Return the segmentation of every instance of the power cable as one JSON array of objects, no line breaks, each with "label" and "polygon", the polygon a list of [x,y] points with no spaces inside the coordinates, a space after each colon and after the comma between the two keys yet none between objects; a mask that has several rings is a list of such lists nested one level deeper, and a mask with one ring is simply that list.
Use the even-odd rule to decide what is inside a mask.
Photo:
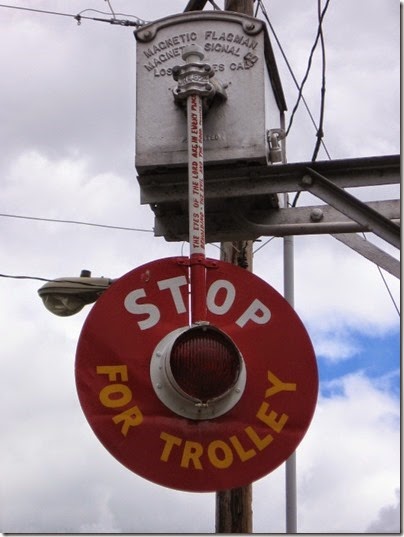
[{"label": "power cable", "polygon": [[[278,45],[294,81],[299,90],[299,96],[293,112],[287,132],[288,133],[292,124],[293,116],[301,98],[317,131],[317,139],[312,158],[312,163],[316,160],[320,146],[322,145],[329,159],[332,160],[323,140],[323,127],[325,103],[326,81],[326,59],[324,37],[322,27],[322,22],[330,1],[328,0],[323,10],[321,12],[321,0],[318,0],[318,7],[319,25],[316,39],[311,52],[305,77],[301,85],[299,86],[296,78],[270,21],[262,0],[258,0],[258,2]],[[321,89],[320,120],[318,128],[302,93],[304,84],[307,78],[311,64],[311,60],[319,38],[320,39],[322,54],[322,84]],[[397,313],[400,318],[400,311],[396,303],[386,280],[380,267],[376,265],[390,298]],[[294,198],[293,202],[290,206],[295,207],[301,192],[299,191]],[[272,237],[267,241],[254,252],[255,253],[269,243],[275,237]],[[364,238],[366,239],[365,233]]]},{"label": "power cable", "polygon": [[[330,0],[327,0],[325,6],[320,15],[318,28],[315,40],[311,49],[305,74],[299,87],[299,94],[291,115],[288,127],[287,127],[285,136],[288,135],[292,126],[294,117],[299,105],[302,98],[302,94],[304,86],[306,82],[311,69],[312,61],[314,54],[316,48],[322,31],[322,22],[323,20],[330,2]],[[322,0],[319,0],[320,5]]]},{"label": "power cable", "polygon": [[1,278],[18,279],[39,280],[37,281],[51,282],[52,280],[46,278],[29,276],[24,276],[4,274],[0,274],[0,275]]},{"label": "power cable", "polygon": [[[387,282],[379,265],[375,264],[378,270],[384,284],[391,300],[396,311],[399,317],[401,317],[399,308],[398,307],[395,301],[391,291]],[[368,240],[364,232],[362,232],[362,237],[363,235],[364,240]]]},{"label": "power cable", "polygon": [[397,313],[399,317],[401,317],[399,308],[398,307],[396,303],[389,287],[381,269],[377,264],[377,268],[382,279],[389,295],[392,302]]},{"label": "power cable", "polygon": [[19,219],[39,221],[48,222],[53,222],[60,223],[77,225],[81,225],[104,228],[110,229],[130,231],[140,232],[153,233],[153,230],[118,226],[102,224],[87,222],[71,220],[53,219],[49,218],[37,217],[33,217],[24,215],[20,215],[0,213],[0,217],[12,218]]},{"label": "power cable", "polygon": [[[284,50],[271,22],[266,9],[263,3],[263,0],[258,0],[258,4],[265,18],[272,33],[280,51],[294,83],[300,92],[300,88],[299,84]],[[319,130],[307,102],[302,93],[301,95],[301,99],[305,107],[313,125],[317,131]],[[323,139],[321,143],[328,157],[331,161],[331,157],[325,144]]]},{"label": "power cable", "polygon": [[322,56],[322,81],[321,92],[320,111],[320,115],[319,126],[317,132],[317,139],[312,158],[313,163],[317,158],[318,152],[320,148],[321,142],[324,135],[323,129],[324,117],[325,102],[326,82],[326,57],[324,37],[323,32],[321,20],[321,0],[318,0],[318,12],[320,35],[320,40]]},{"label": "power cable", "polygon": [[382,280],[386,288],[394,307],[396,311],[398,316],[401,317],[400,312],[397,305],[386,279],[383,274],[382,269],[378,266],[380,265],[376,265]]},{"label": "power cable", "polygon": [[3,8],[19,10],[44,14],[74,18],[78,24],[81,24],[81,20],[84,19],[102,22],[106,22],[111,24],[125,26],[133,26],[137,27],[142,26],[147,23],[147,22],[137,17],[130,15],[137,20],[134,22],[127,20],[118,19],[114,16],[112,19],[105,19],[97,17],[92,17],[84,16],[80,13],[87,11],[92,11],[99,12],[96,10],[84,10],[76,15],[71,14],[67,13],[23,7],[24,6],[15,6],[0,4],[0,7]]},{"label": "power cable", "polygon": [[[316,136],[317,138],[311,161],[314,162],[317,158],[324,134],[323,128],[325,104],[326,80],[326,60],[325,45],[322,25],[322,21],[329,3],[329,0],[328,0],[322,12],[321,5],[321,0],[318,0],[318,11],[319,29],[318,33],[320,40],[322,54],[322,82],[321,89],[320,112],[320,118]],[[296,194],[291,207],[295,207],[302,191],[296,192]],[[316,44],[312,48],[312,53],[309,60],[309,64],[306,75],[308,75],[310,68],[312,56],[313,55]],[[293,119],[293,112],[290,122],[288,130],[290,129]],[[302,82],[301,89],[302,89],[307,76]],[[297,101],[295,109],[297,109],[298,103]],[[330,161],[331,158],[327,151]]]},{"label": "power cable", "polygon": [[116,18],[115,12],[114,11],[110,2],[110,0],[105,0],[109,7],[113,17]]},{"label": "power cable", "polygon": [[[23,280],[31,280],[47,282],[53,282],[56,280],[41,277],[18,275],[0,274],[0,278],[14,279]],[[77,280],[72,280],[68,278],[58,278],[59,283],[77,283]],[[99,285],[94,283],[88,282],[84,282],[80,281],[80,286],[95,287],[99,288]]]},{"label": "power cable", "polygon": [[[111,13],[92,8],[85,8],[76,15],[75,18],[78,17],[83,13],[88,12],[93,12],[105,15],[109,15]],[[141,19],[134,15],[118,12],[120,13],[115,13],[116,16],[122,16],[137,19],[135,20],[141,21],[141,25],[147,24],[148,22]],[[106,21],[110,23],[110,20]]]},{"label": "power cable", "polygon": [[270,242],[274,239],[276,238],[274,237],[270,237],[268,240],[261,245],[255,250],[253,251],[253,255],[254,255],[260,250],[263,248]]}]

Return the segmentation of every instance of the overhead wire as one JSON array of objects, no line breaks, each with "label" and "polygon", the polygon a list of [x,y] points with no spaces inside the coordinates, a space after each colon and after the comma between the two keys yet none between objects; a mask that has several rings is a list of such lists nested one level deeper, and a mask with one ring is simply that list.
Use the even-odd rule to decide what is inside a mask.
[{"label": "overhead wire", "polygon": [[72,220],[57,219],[53,218],[35,217],[23,215],[0,213],[0,217],[11,218],[36,221],[61,223],[65,224],[80,225],[96,227],[110,229],[139,232],[153,233],[153,230],[149,229],[136,228],[119,226],[111,225],[80,221]]},{"label": "overhead wire", "polygon": [[[92,8],[85,8],[74,16],[74,18],[79,17],[82,13],[89,12],[93,12],[105,15],[109,15],[111,13]],[[115,16],[123,16],[132,18],[136,19],[141,22],[138,24],[141,25],[147,24],[147,21],[145,21],[134,15],[129,14],[120,12],[118,13],[115,12]]]},{"label": "overhead wire", "polygon": [[[275,30],[272,24],[264,4],[263,5],[263,0],[258,0],[258,4],[265,18],[272,33],[287,67],[294,83],[298,90],[300,91],[300,86],[289,61],[287,57],[283,47]],[[318,127],[309,107],[307,102],[302,93],[301,94],[301,99],[304,105],[312,123],[317,132]],[[321,144],[329,159],[332,160],[325,143],[322,139]]]},{"label": "overhead wire", "polygon": [[127,26],[135,26],[137,27],[142,26],[148,22],[135,16],[130,15],[130,17],[137,19],[135,22],[130,21],[116,18],[115,13],[111,19],[105,19],[97,17],[92,17],[81,15],[86,11],[93,11],[103,13],[99,11],[91,9],[86,9],[75,15],[70,13],[66,13],[35,8],[28,8],[24,6],[13,6],[5,4],[0,4],[0,8],[5,8],[51,15],[69,17],[75,19],[80,26],[82,18],[83,19],[101,22],[105,22],[116,25]]},{"label": "overhead wire", "polygon": [[401,317],[400,311],[395,301],[391,291],[387,282],[379,265],[376,265],[380,275],[383,281],[387,291],[393,304],[396,311],[399,317]]},{"label": "overhead wire", "polygon": [[[376,264],[377,269],[384,284],[391,300],[396,311],[399,317],[401,317],[401,314],[399,309],[396,303],[389,286],[384,276],[384,275],[380,266]],[[366,241],[368,240],[364,232],[362,232],[362,236]]]},{"label": "overhead wire", "polygon": [[273,236],[272,236],[265,242],[256,249],[253,251],[253,255],[254,255],[260,250],[263,248],[274,239],[277,237]]},{"label": "overhead wire", "polygon": [[[322,63],[322,81],[320,93],[321,93],[320,106],[320,117],[316,135],[316,142],[312,157],[310,162],[315,162],[317,158],[320,147],[324,134],[323,128],[325,104],[326,82],[326,58],[325,45],[322,22],[327,8],[329,4],[329,0],[328,0],[323,11],[321,7],[321,0],[318,0],[318,22],[319,26],[318,33],[320,39]],[[310,70],[311,60],[318,40],[317,39],[311,53],[307,70],[307,75],[303,80],[299,94],[300,95],[302,91],[304,83]],[[291,207],[295,207],[302,191],[296,192],[296,194]],[[292,115],[288,130],[290,129],[293,119],[293,112]],[[298,98],[294,111],[297,109],[299,100]]]},{"label": "overhead wire", "polygon": [[[323,139],[324,133],[323,128],[325,104],[326,82],[326,60],[325,43],[323,29],[323,20],[331,0],[327,0],[323,10],[321,7],[321,0],[318,0],[318,29],[315,41],[311,51],[305,76],[301,84],[299,85],[288,60],[278,37],[274,29],[262,0],[257,0],[257,6],[255,16],[256,17],[258,13],[258,8],[260,8],[276,41],[285,62],[294,82],[299,91],[298,99],[292,113],[292,116],[287,131],[289,132],[293,122],[293,117],[301,99],[304,104],[312,122],[316,129],[316,142],[311,160],[314,162],[317,158],[320,146],[321,144],[326,153],[329,160],[332,160]],[[310,70],[312,58],[319,39],[320,40],[322,60],[322,78],[320,108],[320,114],[319,125],[317,126],[313,116],[303,95],[303,87],[307,79]],[[380,275],[389,295],[395,309],[400,317],[400,312],[386,280],[380,267],[376,265]],[[300,195],[300,190],[296,195],[293,201],[289,206],[295,207]],[[255,253],[269,243],[274,238],[272,237],[258,248]],[[365,239],[367,237],[363,234]]]},{"label": "overhead wire", "polygon": [[47,282],[51,282],[52,280],[46,278],[30,276],[13,275],[5,274],[0,274],[1,279],[2,278],[17,279],[24,279],[42,281]]},{"label": "overhead wire", "polygon": [[320,115],[319,124],[317,132],[317,139],[316,143],[311,160],[313,162],[317,159],[319,148],[320,150],[321,141],[324,135],[323,127],[324,119],[325,102],[326,84],[326,56],[324,36],[323,31],[323,27],[321,19],[321,0],[318,0],[318,15],[320,34],[321,53],[322,59],[322,83],[321,88],[320,111]]},{"label": "overhead wire", "polygon": [[111,4],[110,0],[105,0],[109,7],[112,14],[115,19],[116,17],[116,16]]},{"label": "overhead wire", "polygon": [[[309,56],[306,72],[300,85],[297,80],[278,37],[274,29],[262,0],[257,0],[256,17],[260,8],[278,45],[278,46],[293,80],[299,91],[297,100],[292,112],[286,134],[288,135],[292,126],[295,114],[301,101],[302,101],[317,132],[317,139],[312,158],[312,162],[316,160],[321,144],[329,159],[331,158],[323,139],[323,126],[325,103],[325,47],[322,26],[323,20],[331,0],[327,0],[323,10],[321,7],[321,0],[318,0],[318,13],[319,21],[317,35]],[[5,4],[0,4],[1,8],[12,9],[73,18],[80,24],[82,19],[104,22],[126,26],[142,26],[148,22],[135,16],[122,13],[115,13],[110,0],[105,0],[109,6],[113,19],[106,19],[84,16],[83,13],[90,11],[105,15],[109,13],[90,8],[85,9],[75,15],[67,13],[20,6],[13,6]],[[322,54],[322,78],[320,112],[320,119],[318,127],[303,94],[303,88],[307,80],[311,67],[313,55],[320,39]],[[70,220],[53,219],[47,218],[8,214],[2,213],[0,217],[16,218],[30,220],[88,226],[120,230],[140,232],[154,232],[152,230],[125,227]],[[377,267],[396,310],[399,315],[401,315],[387,283],[379,266]],[[13,276],[0,274],[0,277],[35,279],[46,281],[52,281],[46,279],[22,276]],[[135,18],[136,22],[117,19],[117,15]],[[271,238],[255,250],[255,254],[275,238]],[[292,204],[294,208],[300,195],[298,191]],[[214,0],[209,0],[213,7],[220,10]]]},{"label": "overhead wire", "polygon": [[[14,275],[4,274],[0,273],[0,278],[12,279],[25,280],[31,280],[47,282],[53,282],[56,280],[47,278],[33,276],[19,275]],[[61,283],[77,283],[77,279],[74,280],[70,278],[58,278],[57,281]],[[99,288],[99,284],[95,283],[80,281],[80,286],[95,287]]]},{"label": "overhead wire", "polygon": [[[309,56],[308,63],[305,74],[299,87],[299,92],[298,97],[292,112],[286,132],[285,136],[288,135],[292,126],[295,114],[299,106],[300,102],[302,98],[302,94],[304,86],[307,80],[311,69],[314,53],[317,47],[318,42],[322,33],[322,23],[330,2],[330,0],[327,0],[325,6],[321,12],[319,19],[318,29],[315,40],[312,46]],[[321,0],[317,1],[321,6]]]}]

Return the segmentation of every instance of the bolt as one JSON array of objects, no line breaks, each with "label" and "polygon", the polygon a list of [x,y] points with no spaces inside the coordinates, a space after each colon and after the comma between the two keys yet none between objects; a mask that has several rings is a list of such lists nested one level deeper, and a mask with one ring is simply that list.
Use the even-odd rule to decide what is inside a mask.
[{"label": "bolt", "polygon": [[312,177],[308,175],[304,175],[301,181],[301,184],[305,186],[309,186],[312,185],[313,181]]},{"label": "bolt", "polygon": [[315,208],[311,211],[310,216],[310,218],[312,222],[319,222],[323,219],[324,215],[323,210],[319,208]]},{"label": "bolt", "polygon": [[235,388],[235,392],[238,393],[240,393],[241,389],[240,391],[240,388]]},{"label": "bolt", "polygon": [[250,31],[254,30],[255,26],[255,24],[253,23],[248,23],[248,25],[247,23],[245,27],[246,29],[246,30]]},{"label": "bolt", "polygon": [[161,389],[162,387],[163,386],[159,383],[156,385],[157,389]]},{"label": "bolt", "polygon": [[143,33],[143,38],[147,40],[149,40],[152,36],[152,35],[151,31],[148,30]]}]

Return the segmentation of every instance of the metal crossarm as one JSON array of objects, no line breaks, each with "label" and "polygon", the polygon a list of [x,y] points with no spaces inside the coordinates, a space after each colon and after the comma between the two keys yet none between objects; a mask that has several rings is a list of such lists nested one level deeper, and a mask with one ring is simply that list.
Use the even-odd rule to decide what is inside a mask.
[{"label": "metal crossarm", "polygon": [[385,252],[364,238],[354,233],[340,233],[336,234],[332,234],[333,237],[374,263],[381,268],[382,268],[394,276],[400,279],[400,261]]},{"label": "metal crossarm", "polygon": [[333,183],[333,182],[311,168],[307,168],[308,175],[305,175],[300,183],[304,188],[331,205],[350,218],[364,226],[367,230],[374,233],[397,248],[400,248],[400,227],[395,223]]}]

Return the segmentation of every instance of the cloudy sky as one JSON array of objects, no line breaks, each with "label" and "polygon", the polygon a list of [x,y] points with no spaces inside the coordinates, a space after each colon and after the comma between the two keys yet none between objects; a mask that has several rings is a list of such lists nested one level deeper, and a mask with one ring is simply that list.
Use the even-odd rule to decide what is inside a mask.
[{"label": "cloudy sky", "polygon": [[[135,42],[131,28],[84,20],[80,26],[71,18],[0,8],[0,65],[1,275],[50,278],[79,275],[82,268],[91,270],[93,275],[115,278],[146,262],[184,252],[184,245],[153,237],[153,213],[141,204],[134,166],[135,110]],[[0,277],[2,443],[1,448],[1,531],[6,532],[135,532],[214,532],[215,495],[180,492],[155,485],[128,471],[103,448],[89,427],[79,405],[73,376],[76,344],[90,307],[73,317],[59,318],[46,311],[37,295],[40,281]],[[399,304],[399,283],[394,277],[384,273],[392,298],[375,266],[329,236],[308,236],[295,239],[295,308],[309,331],[317,356],[320,375],[320,394],[313,422],[298,450],[298,529],[302,532],[399,532],[399,316],[392,299]],[[395,0],[331,0],[324,22],[327,62],[327,85],[324,128],[326,144],[332,159],[387,155],[399,153],[399,2]],[[313,0],[267,0],[263,1],[297,79],[302,80],[317,28],[317,2]],[[254,531],[272,533],[285,532],[284,466],[253,485]],[[115,12],[134,15],[149,21],[183,11],[187,1],[110,0]],[[301,105],[288,139],[288,162],[310,161],[315,143],[315,130]],[[276,238],[254,254],[254,272],[282,292],[282,240]],[[9,0],[7,4],[75,14],[87,8],[110,12],[106,0]],[[304,95],[316,120],[320,110],[321,58],[318,50]],[[273,44],[289,111],[288,118],[298,94],[278,48]],[[398,198],[398,187],[377,187],[356,193],[362,200]],[[144,230],[128,231],[16,218],[12,216],[82,221]],[[210,257],[219,257],[218,245],[207,248]],[[384,248],[398,258],[397,251],[383,244]],[[321,150],[318,159],[328,159]],[[302,195],[301,204],[310,202]]]}]

